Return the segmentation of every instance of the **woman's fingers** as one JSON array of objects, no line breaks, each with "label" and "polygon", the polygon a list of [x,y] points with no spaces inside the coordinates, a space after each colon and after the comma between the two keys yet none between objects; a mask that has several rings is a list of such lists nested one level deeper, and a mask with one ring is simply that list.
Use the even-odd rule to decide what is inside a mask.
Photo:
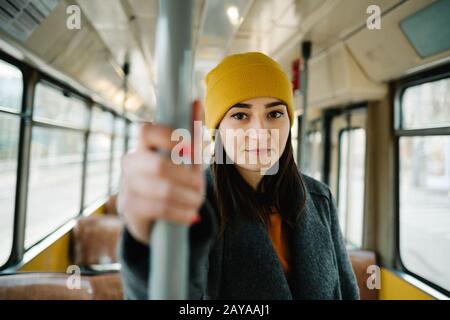
[{"label": "woman's fingers", "polygon": [[163,150],[170,153],[173,148],[180,142],[176,141],[171,141],[171,138],[173,130],[169,127],[162,125],[145,122],[142,123],[139,131],[138,141],[138,146],[140,150]]},{"label": "woman's fingers", "polygon": [[122,202],[125,202],[126,209],[123,214],[124,219],[128,229],[135,239],[145,244],[148,244],[151,227],[156,220],[160,219],[171,223],[175,223],[187,225],[191,225],[194,221],[194,217],[198,215],[196,210],[188,210],[167,205],[159,201],[152,201],[144,198],[133,196],[126,196],[127,190],[122,196]]},{"label": "woman's fingers", "polygon": [[[201,149],[202,138],[201,125],[196,124],[196,130],[192,131],[194,141],[171,141],[173,130],[163,125],[144,123],[140,126],[138,148],[124,156],[122,160],[122,175],[118,200],[119,211],[124,216],[128,228],[135,238],[142,242],[147,243],[153,222],[160,219],[173,223],[179,223],[189,225],[193,223],[193,219],[197,214],[204,199],[205,183],[201,164],[187,165],[175,164],[170,157],[173,151],[180,150],[180,143],[186,143],[181,150],[194,157],[193,149],[193,142]],[[192,121],[201,121],[203,117],[201,104],[197,101],[192,104]]]},{"label": "woman's fingers", "polygon": [[131,154],[127,154],[123,159],[122,169],[126,176],[130,176],[130,179],[141,176],[151,179],[155,177],[159,178],[164,177],[181,185],[197,189],[202,185],[203,174],[195,171],[189,166],[175,164],[163,155],[153,152],[146,152],[138,152]]},{"label": "woman's fingers", "polygon": [[133,177],[130,177],[129,189],[138,197],[161,202],[165,202],[175,207],[189,209],[197,209],[201,204],[201,199],[199,196],[199,190],[179,185],[167,179],[157,178],[149,179],[143,176],[137,176]]},{"label": "woman's fingers", "polygon": [[[127,224],[140,224],[142,223],[149,224],[154,221],[159,219],[174,223],[181,223],[187,225],[192,224],[193,219],[197,214],[197,210],[184,208],[161,201],[139,197],[131,193],[128,198],[130,202],[126,204],[127,210],[124,215],[127,222]],[[147,234],[139,238],[147,239]],[[135,226],[135,229],[139,229],[139,226]]]}]

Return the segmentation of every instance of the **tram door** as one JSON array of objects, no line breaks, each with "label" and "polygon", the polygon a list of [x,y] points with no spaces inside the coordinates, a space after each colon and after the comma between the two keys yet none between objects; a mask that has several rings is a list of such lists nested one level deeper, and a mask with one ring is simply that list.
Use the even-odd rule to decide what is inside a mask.
[{"label": "tram door", "polygon": [[341,229],[346,240],[347,244],[350,248],[359,248],[363,247],[364,215],[365,182],[366,146],[366,106],[351,107],[345,110],[331,119],[330,163],[329,180],[329,184],[337,203]]}]

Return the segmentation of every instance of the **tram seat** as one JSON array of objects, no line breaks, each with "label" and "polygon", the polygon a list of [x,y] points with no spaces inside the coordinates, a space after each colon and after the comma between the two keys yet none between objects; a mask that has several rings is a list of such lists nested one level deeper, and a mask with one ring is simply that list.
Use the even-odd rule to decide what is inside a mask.
[{"label": "tram seat", "polygon": [[117,271],[120,267],[117,262],[116,251],[123,223],[118,216],[100,215],[98,216],[83,217],[78,220],[76,225],[73,230],[72,238],[73,258],[74,263],[84,269],[100,271]]},{"label": "tram seat", "polygon": [[377,260],[376,253],[372,251],[366,250],[353,250],[348,250],[349,257],[357,280],[360,292],[360,296],[361,300],[378,300],[378,291],[380,290],[374,289],[370,290],[367,286],[367,279],[372,275],[369,273],[367,273],[368,267],[372,265],[378,265]]},{"label": "tram seat", "polygon": [[[74,259],[74,263],[86,270],[103,271],[118,271],[120,267],[117,262],[117,246],[123,224],[122,220],[118,217],[113,215],[101,215],[97,216],[84,217],[79,219],[73,231]],[[371,274],[367,273],[368,267],[372,265],[377,265],[377,258],[375,252],[367,250],[347,250],[356,276],[360,293],[361,300],[378,300],[378,290],[372,290],[367,287],[367,280]]]},{"label": "tram seat", "polygon": [[62,273],[53,273],[28,272],[24,273],[9,274],[0,276],[0,300],[123,300],[123,289],[121,279],[119,273],[114,273],[91,275],[81,275],[80,285],[77,289],[67,283],[74,285],[78,284],[72,279],[73,275]]}]

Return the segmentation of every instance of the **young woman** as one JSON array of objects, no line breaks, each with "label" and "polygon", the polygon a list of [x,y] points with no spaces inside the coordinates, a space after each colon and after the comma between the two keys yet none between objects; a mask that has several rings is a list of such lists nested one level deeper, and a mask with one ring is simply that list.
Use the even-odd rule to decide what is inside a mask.
[{"label": "young woman", "polygon": [[[300,173],[294,162],[290,131],[293,121],[293,100],[290,81],[277,62],[262,53],[251,52],[227,57],[206,76],[205,122],[208,128],[215,129],[215,160],[206,173],[206,185],[200,165],[179,166],[153,150],[158,149],[170,150],[177,143],[170,140],[171,130],[164,126],[145,124],[140,133],[138,150],[125,155],[119,197],[119,209],[126,223],[120,247],[120,256],[126,297],[132,299],[146,299],[149,267],[149,235],[154,221],[158,219],[190,225],[190,275],[189,294],[191,299],[359,299],[358,289],[339,226],[336,209],[329,187]],[[198,115],[199,105],[195,104],[194,114]]]}]

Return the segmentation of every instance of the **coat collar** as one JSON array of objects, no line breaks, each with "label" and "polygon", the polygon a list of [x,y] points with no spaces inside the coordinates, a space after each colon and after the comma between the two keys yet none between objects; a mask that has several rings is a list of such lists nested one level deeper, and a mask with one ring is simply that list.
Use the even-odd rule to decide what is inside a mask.
[{"label": "coat collar", "polygon": [[262,225],[243,219],[234,221],[226,228],[223,241],[223,265],[221,296],[227,299],[247,299],[251,297],[255,299],[332,299],[339,295],[337,265],[330,231],[326,221],[316,208],[310,194],[308,194],[305,209],[299,217],[288,240],[291,254],[289,284],[267,232]]}]

